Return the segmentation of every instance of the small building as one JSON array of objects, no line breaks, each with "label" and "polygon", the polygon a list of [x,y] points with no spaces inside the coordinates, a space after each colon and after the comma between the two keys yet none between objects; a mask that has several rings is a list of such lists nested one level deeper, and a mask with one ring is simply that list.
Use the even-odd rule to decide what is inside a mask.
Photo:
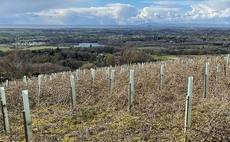
[{"label": "small building", "polygon": [[106,45],[102,45],[97,43],[79,43],[78,45],[74,45],[74,47],[87,47],[85,48],[90,47],[103,47]]}]

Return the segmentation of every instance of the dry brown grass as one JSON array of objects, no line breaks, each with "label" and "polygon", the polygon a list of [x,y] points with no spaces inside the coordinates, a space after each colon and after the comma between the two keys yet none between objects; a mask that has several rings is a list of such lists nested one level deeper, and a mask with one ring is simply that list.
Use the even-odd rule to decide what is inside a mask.
[{"label": "dry brown grass", "polygon": [[[42,80],[42,88],[39,105],[37,105],[37,81],[32,78],[32,83],[26,86],[19,80],[15,86],[12,81],[6,92],[7,98],[7,102],[11,131],[9,134],[4,133],[3,126],[0,130],[0,137],[1,141],[22,141],[25,139],[24,135],[22,115],[22,103],[21,92],[24,88],[29,90],[30,105],[32,118],[33,136],[34,141],[133,141],[183,141],[184,136],[183,132],[184,122],[185,101],[187,92],[187,79],[191,74],[194,78],[193,102],[192,117],[192,125],[186,134],[189,140],[196,141],[230,141],[230,77],[230,70],[228,66],[227,71],[227,76],[224,75],[223,67],[225,63],[225,58],[216,59],[216,57],[203,57],[201,58],[196,58],[193,63],[189,64],[190,60],[185,60],[184,62],[172,61],[166,61],[163,89],[160,91],[160,63],[149,63],[145,64],[144,68],[140,68],[136,65],[130,67],[125,67],[125,72],[120,75],[120,67],[116,67],[115,78],[115,85],[111,94],[109,90],[106,78],[106,68],[101,68],[96,70],[96,75],[95,84],[91,84],[90,72],[88,69],[84,75],[83,70],[80,74],[80,80],[76,81],[77,109],[72,113],[71,108],[70,85],[69,77],[71,72],[66,73],[64,77],[60,74],[52,82],[47,76],[47,81]],[[134,68],[135,72],[135,89],[134,110],[131,114],[127,111],[128,105],[128,94],[129,68]],[[209,98],[204,100],[204,72],[205,62],[209,60],[210,64],[210,81]],[[217,62],[221,64],[220,80],[216,82],[216,66]],[[1,119],[0,124],[2,126],[2,120]]]}]

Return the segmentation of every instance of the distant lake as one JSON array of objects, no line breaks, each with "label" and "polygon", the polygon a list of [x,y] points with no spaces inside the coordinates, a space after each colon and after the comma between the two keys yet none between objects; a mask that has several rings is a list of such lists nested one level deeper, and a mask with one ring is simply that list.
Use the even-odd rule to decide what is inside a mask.
[{"label": "distant lake", "polygon": [[106,46],[101,44],[95,43],[78,43],[80,44],[73,46],[76,47],[101,47]]}]

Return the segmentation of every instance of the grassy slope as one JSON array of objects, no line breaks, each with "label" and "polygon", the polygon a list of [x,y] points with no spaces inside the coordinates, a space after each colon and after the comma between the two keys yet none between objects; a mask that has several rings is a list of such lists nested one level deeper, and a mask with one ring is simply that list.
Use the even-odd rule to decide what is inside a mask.
[{"label": "grassy slope", "polygon": [[[64,48],[70,48],[68,47],[64,47],[50,46],[34,46],[32,47],[26,48],[20,47],[20,50],[36,50],[49,49]],[[0,44],[0,51],[1,51],[5,52],[10,50],[14,50],[15,49],[11,49],[6,45],[4,45]]]},{"label": "grassy slope", "polygon": [[[36,50],[49,49],[54,49],[59,48],[56,46],[35,46],[31,47],[22,49],[25,50]],[[58,47],[60,48],[68,48],[70,47]]]},{"label": "grassy slope", "polygon": [[[230,89],[228,83],[230,80],[229,76],[225,77],[223,71],[224,60],[219,58],[218,62],[221,66],[220,80],[216,86],[216,58],[208,59],[201,58],[194,63],[187,64],[191,61],[182,62],[176,61],[172,62],[170,61],[166,64],[163,89],[160,91],[159,80],[160,63],[148,63],[142,69],[134,65],[135,73],[135,91],[134,110],[131,114],[127,111],[128,103],[128,92],[129,68],[125,66],[125,72],[120,75],[120,67],[116,67],[114,90],[110,93],[108,88],[105,71],[105,68],[96,69],[96,82],[92,85],[89,69],[84,75],[83,70],[80,74],[80,80],[76,81],[77,103],[77,108],[72,113],[71,109],[69,76],[71,72],[66,73],[66,75],[58,74],[57,79],[51,80],[48,75],[46,82],[42,81],[40,104],[36,106],[36,99],[37,83],[34,79],[27,87],[19,80],[16,85],[10,85],[6,92],[11,126],[11,133],[7,135],[0,128],[0,139],[7,141],[10,139],[14,141],[24,141],[24,134],[22,118],[22,100],[20,94],[23,89],[28,89],[29,91],[33,130],[33,137],[35,141],[183,141],[183,135],[185,102],[187,90],[187,80],[188,76],[193,75],[194,79],[192,126],[187,134],[188,139],[195,141],[200,141],[229,140],[230,117],[229,98]],[[210,97],[207,99],[203,99],[203,78],[204,66],[203,62],[210,60]],[[3,121],[0,121],[1,126]]]},{"label": "grassy slope", "polygon": [[149,50],[152,49],[150,50],[159,49],[166,49],[164,47],[154,46],[149,46],[145,47],[141,47],[137,49],[145,50]]},{"label": "grassy slope", "polygon": [[12,50],[8,47],[6,46],[8,45],[3,44],[0,44],[0,51],[6,52],[7,51]]}]

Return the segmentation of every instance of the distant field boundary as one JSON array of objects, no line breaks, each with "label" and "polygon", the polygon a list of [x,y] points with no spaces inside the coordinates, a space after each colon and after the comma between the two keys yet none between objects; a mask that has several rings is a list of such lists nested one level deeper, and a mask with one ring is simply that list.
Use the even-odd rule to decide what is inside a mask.
[{"label": "distant field boundary", "polygon": [[[27,47],[29,48],[25,47],[21,47],[17,48],[19,50],[32,50],[30,51],[34,50],[38,50],[49,49],[64,48],[71,48],[69,47],[63,46],[57,47],[59,46],[35,46],[31,47]],[[13,48],[11,48],[6,45],[0,44],[0,51],[7,52],[5,51],[15,50],[17,50]]]}]

